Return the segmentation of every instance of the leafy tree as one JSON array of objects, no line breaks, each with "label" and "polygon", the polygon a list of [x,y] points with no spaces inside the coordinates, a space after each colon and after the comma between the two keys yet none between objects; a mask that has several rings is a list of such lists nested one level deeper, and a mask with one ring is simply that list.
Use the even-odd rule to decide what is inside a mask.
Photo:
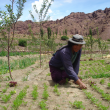
[{"label": "leafy tree", "polygon": [[[15,26],[19,18],[21,17],[25,2],[27,1],[25,0],[17,0],[16,4],[17,8],[17,12],[15,15],[13,12],[13,7],[15,6],[13,6],[15,2],[13,1],[15,0],[10,0],[12,4],[11,5],[9,4],[10,5],[5,5],[6,11],[0,10],[0,20],[1,18],[0,23],[0,32],[2,36],[3,36],[6,41],[8,45],[7,47],[3,46],[5,49],[6,51],[7,49],[8,55],[8,66],[11,79],[13,80],[11,73],[10,63],[10,59],[9,55],[11,46],[12,48],[12,43],[14,38],[15,32]],[[12,29],[12,37],[11,39],[10,35]],[[0,40],[3,45],[4,45],[2,39]]]},{"label": "leafy tree", "polygon": [[92,31],[93,30],[89,29],[88,42],[90,47],[90,51],[91,51],[90,57],[92,57],[93,44],[96,42],[92,36]]},{"label": "leafy tree", "polygon": [[[38,14],[39,18],[40,26],[40,30],[42,27],[42,23],[43,21],[47,21],[50,17],[49,15],[48,17],[47,14],[49,7],[50,9],[51,3],[55,0],[51,0],[50,2],[47,0],[43,0],[43,3],[42,3],[40,11],[39,12],[35,4],[33,7],[34,9],[37,14]],[[39,36],[40,36],[40,68],[41,66],[41,32]],[[29,11],[30,14],[34,21],[37,23],[31,11]],[[47,15],[47,18],[46,17]],[[45,20],[45,18],[46,18],[46,19]]]},{"label": "leafy tree", "polygon": [[99,36],[98,26],[97,28],[97,40],[99,51],[101,51],[102,55],[102,59],[103,57],[103,53],[108,47],[108,46],[103,40],[102,42],[100,37]]},{"label": "leafy tree", "polygon": [[40,30],[41,37],[43,40],[44,31],[42,27]]},{"label": "leafy tree", "polygon": [[51,35],[51,28],[49,27],[48,26],[47,31],[48,39],[50,39]]}]

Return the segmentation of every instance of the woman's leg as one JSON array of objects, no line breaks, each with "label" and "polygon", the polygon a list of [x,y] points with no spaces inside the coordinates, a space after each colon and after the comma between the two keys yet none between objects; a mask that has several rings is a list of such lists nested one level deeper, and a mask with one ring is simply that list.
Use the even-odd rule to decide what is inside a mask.
[{"label": "woman's leg", "polygon": [[62,71],[59,69],[55,67],[49,65],[51,74],[52,80],[57,83],[61,80],[62,80]]}]

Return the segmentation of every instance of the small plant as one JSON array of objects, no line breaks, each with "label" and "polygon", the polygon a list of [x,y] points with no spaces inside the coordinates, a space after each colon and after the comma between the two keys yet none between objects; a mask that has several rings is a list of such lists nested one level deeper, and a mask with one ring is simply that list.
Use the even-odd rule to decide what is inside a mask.
[{"label": "small plant", "polygon": [[38,96],[37,88],[36,84],[35,86],[34,84],[32,94],[33,100],[36,100]]},{"label": "small plant", "polygon": [[108,83],[108,88],[110,88],[110,83]]},{"label": "small plant", "polygon": [[54,90],[53,91],[59,96],[61,94],[58,90],[58,88],[57,88],[59,84],[57,84],[54,86]]},{"label": "small plant", "polygon": [[47,99],[49,96],[48,92],[46,91],[48,90],[44,90],[42,95],[44,99]]},{"label": "small plant", "polygon": [[2,93],[5,93],[7,90],[7,88],[3,89],[2,88]]},{"label": "small plant", "polygon": [[27,76],[22,78],[22,81],[28,81],[28,74]]},{"label": "small plant", "polygon": [[17,82],[11,81],[9,83],[10,88],[11,87],[15,87],[17,84]]},{"label": "small plant", "polygon": [[49,73],[45,76],[50,76],[52,74],[50,73]]},{"label": "small plant", "polygon": [[6,103],[11,99],[11,95],[10,94],[8,95],[2,95],[2,100]]},{"label": "small plant", "polygon": [[23,90],[20,91],[19,94],[13,102],[13,105],[12,106],[14,110],[17,110],[19,106],[23,103],[23,99],[26,95],[27,94],[27,90],[29,87],[30,86],[26,85]]},{"label": "small plant", "polygon": [[41,110],[47,110],[49,109],[46,109],[46,105],[47,106],[45,102],[47,101],[43,100],[41,101],[40,101],[38,105],[40,106]]},{"label": "small plant", "polygon": [[16,94],[16,92],[17,91],[14,90],[10,91],[10,95]]},{"label": "small plant", "polygon": [[75,99],[74,103],[72,103],[69,101],[70,104],[77,109],[81,109],[82,108],[84,110],[85,110],[85,108],[82,104],[82,101],[76,101]]},{"label": "small plant", "polygon": [[42,95],[44,99],[47,99],[49,96],[47,89],[48,87],[44,82],[44,91]]},{"label": "small plant", "polygon": [[62,35],[61,40],[67,40],[69,38],[67,36],[63,36]]},{"label": "small plant", "polygon": [[3,109],[4,110],[8,110],[9,105],[5,106],[0,105]]},{"label": "small plant", "polygon": [[104,78],[103,80],[102,78],[100,81],[100,84],[104,84],[105,82]]},{"label": "small plant", "polygon": [[25,47],[27,46],[27,41],[23,39],[19,39],[19,44],[17,45]]}]

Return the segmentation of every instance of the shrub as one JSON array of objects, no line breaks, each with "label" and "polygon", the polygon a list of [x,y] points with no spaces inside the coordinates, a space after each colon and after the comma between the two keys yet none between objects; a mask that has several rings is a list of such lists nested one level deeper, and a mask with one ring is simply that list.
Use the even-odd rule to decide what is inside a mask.
[{"label": "shrub", "polygon": [[69,38],[67,36],[63,36],[62,35],[61,40],[67,40]]},{"label": "shrub", "polygon": [[110,39],[107,39],[107,41],[110,41]]},{"label": "shrub", "polygon": [[22,39],[19,39],[19,44],[17,45],[25,47],[27,46],[27,41]]}]

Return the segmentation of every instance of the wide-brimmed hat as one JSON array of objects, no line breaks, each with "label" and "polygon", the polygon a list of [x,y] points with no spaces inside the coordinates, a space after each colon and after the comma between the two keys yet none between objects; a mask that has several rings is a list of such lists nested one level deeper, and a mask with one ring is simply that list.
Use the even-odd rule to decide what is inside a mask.
[{"label": "wide-brimmed hat", "polygon": [[77,34],[73,35],[73,36],[71,39],[70,37],[68,41],[72,42],[70,43],[79,44],[86,44],[86,42],[84,40],[82,35]]}]

